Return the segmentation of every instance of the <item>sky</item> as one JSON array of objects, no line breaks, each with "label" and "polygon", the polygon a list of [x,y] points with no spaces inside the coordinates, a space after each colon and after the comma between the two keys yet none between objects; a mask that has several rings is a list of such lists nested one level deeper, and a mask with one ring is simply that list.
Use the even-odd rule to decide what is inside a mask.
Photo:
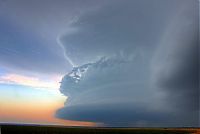
[{"label": "sky", "polygon": [[[8,0],[0,0],[0,122],[5,123],[21,123],[54,124],[70,126],[109,126],[116,127],[120,126],[124,127],[185,127],[190,126],[195,127],[199,126],[199,11],[199,0],[100,0],[72,0],[20,0],[16,1]],[[71,76],[76,73],[78,76]]]}]

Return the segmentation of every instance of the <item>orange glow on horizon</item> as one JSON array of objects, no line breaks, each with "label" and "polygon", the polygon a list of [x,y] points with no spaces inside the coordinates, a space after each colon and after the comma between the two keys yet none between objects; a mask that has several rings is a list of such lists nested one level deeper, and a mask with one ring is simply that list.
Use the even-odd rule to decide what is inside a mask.
[{"label": "orange glow on horizon", "polygon": [[0,97],[0,122],[15,123],[30,123],[51,125],[55,125],[74,126],[96,126],[96,123],[90,122],[75,121],[59,119],[55,118],[54,113],[55,115],[56,110],[64,106],[65,97],[58,97],[59,99],[53,101],[53,100],[42,100],[26,101],[14,100],[8,100],[7,98],[7,102],[4,98],[3,101]]}]

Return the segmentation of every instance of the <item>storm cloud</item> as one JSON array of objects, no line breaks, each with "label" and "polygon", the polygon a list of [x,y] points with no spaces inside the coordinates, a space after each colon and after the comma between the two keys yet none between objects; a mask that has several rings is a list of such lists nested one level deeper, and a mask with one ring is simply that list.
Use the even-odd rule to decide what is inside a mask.
[{"label": "storm cloud", "polygon": [[[127,1],[123,2],[117,1],[109,2],[103,6],[81,16],[76,21],[71,24],[71,28],[77,29],[72,33],[65,33],[58,38],[66,50],[66,55],[79,66],[75,67],[72,72],[63,77],[60,89],[61,93],[69,97],[64,107],[57,111],[56,117],[66,119],[90,121],[103,123],[108,126],[198,126],[199,104],[199,68],[198,64],[199,60],[198,51],[199,53],[198,16],[198,0],[184,1],[180,0],[170,1],[150,0],[152,1],[142,0]],[[82,76],[77,75],[71,76],[74,72]],[[87,68],[81,72],[81,68]]]},{"label": "storm cloud", "polygon": [[[160,103],[163,98],[158,98],[160,93],[156,92],[152,88],[148,87],[148,78],[145,78],[145,69],[137,70],[138,66],[134,64],[134,58],[130,60],[125,59],[118,55],[113,57],[107,58],[103,58],[94,63],[86,64],[87,71],[81,76],[80,81],[76,81],[70,74],[67,75],[63,78],[60,91],[69,97],[66,103],[66,107],[62,109],[57,112],[57,117],[67,119],[98,122],[104,123],[108,126],[129,126],[132,124],[137,124],[144,121],[146,123],[142,125],[158,125],[162,119],[159,114],[162,110],[164,112]],[[85,66],[86,65],[82,65],[79,70]],[[154,120],[150,117],[157,118]],[[159,105],[159,108],[155,107]],[[159,116],[154,116],[157,114]]]},{"label": "storm cloud", "polygon": [[132,1],[126,0],[126,2],[116,1],[112,1],[108,2],[103,6],[92,10],[87,12],[83,15],[78,16],[76,21],[70,24],[70,29],[74,29],[74,32],[70,33],[67,32],[69,28],[66,28],[66,34],[61,34],[59,38],[60,42],[62,43],[66,50],[66,54],[78,65],[84,64],[88,62],[94,62],[100,57],[106,56],[110,56],[116,53],[124,52],[127,53],[133,53],[137,51],[142,51],[146,48],[152,51],[162,36],[163,31],[169,22],[169,18],[175,13],[173,11],[177,10],[176,8],[180,6],[178,1],[171,2],[165,1],[166,2],[155,0],[151,1],[143,0],[136,0]]},{"label": "storm cloud", "polygon": [[183,6],[181,10],[177,12],[173,20],[169,25],[161,42],[160,41],[161,45],[157,49],[152,64],[153,64],[152,68],[152,74],[154,78],[152,78],[157,86],[162,90],[164,90],[169,99],[168,102],[172,106],[173,110],[177,112],[185,118],[189,123],[192,119],[198,121],[199,115],[199,55],[199,27],[198,14],[197,10],[199,5],[194,3],[189,3],[186,7],[192,7],[190,8],[185,8],[186,6],[187,5]]}]

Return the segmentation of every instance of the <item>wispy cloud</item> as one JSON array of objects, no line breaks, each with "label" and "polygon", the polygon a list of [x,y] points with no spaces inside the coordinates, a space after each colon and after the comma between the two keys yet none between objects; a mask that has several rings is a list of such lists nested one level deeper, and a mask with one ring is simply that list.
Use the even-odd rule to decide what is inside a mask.
[{"label": "wispy cloud", "polygon": [[0,83],[3,84],[14,84],[19,85],[28,86],[36,88],[53,89],[59,89],[59,84],[60,78],[57,76],[54,77],[50,79],[44,80],[40,78],[37,77],[27,76],[16,74],[8,74],[0,76]]}]

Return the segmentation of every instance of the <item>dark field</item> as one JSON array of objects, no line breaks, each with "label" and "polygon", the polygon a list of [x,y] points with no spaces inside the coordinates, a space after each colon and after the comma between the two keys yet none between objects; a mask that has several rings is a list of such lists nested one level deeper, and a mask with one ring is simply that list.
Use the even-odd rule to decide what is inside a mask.
[{"label": "dark field", "polygon": [[87,133],[92,134],[198,134],[199,129],[185,128],[143,128],[90,128],[72,127],[66,127],[48,126],[35,126],[9,125],[2,125],[1,128],[1,134],[89,134]]}]

